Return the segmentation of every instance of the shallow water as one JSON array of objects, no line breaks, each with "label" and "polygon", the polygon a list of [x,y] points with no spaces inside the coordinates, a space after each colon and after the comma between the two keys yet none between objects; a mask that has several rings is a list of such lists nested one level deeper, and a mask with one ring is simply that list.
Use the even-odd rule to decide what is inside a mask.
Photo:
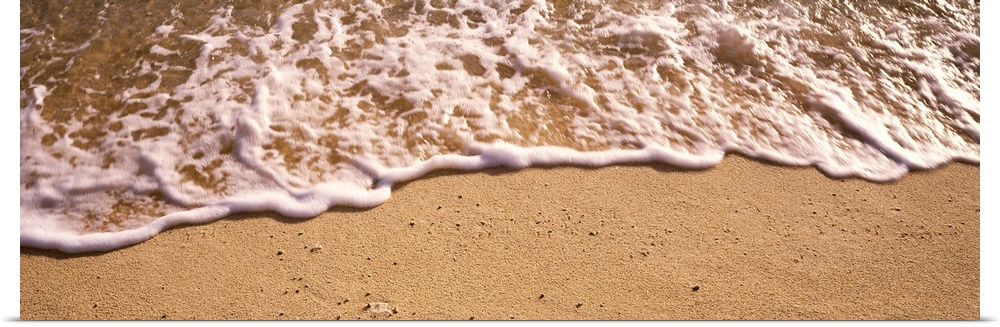
[{"label": "shallow water", "polygon": [[391,186],[441,168],[476,169],[493,166],[595,165],[635,162],[663,162],[683,168],[711,168],[728,152],[788,165],[811,165],[832,177],[854,176],[874,181],[892,181],[915,169],[931,169],[951,161],[979,163],[979,1],[718,1],[433,1],[193,1],[185,2],[151,1],[142,6],[110,1],[33,1],[21,3],[21,245],[75,252],[113,249],[143,241],[172,224],[209,222],[236,212],[273,210],[292,217],[313,217],[333,206],[372,207],[389,199]]}]

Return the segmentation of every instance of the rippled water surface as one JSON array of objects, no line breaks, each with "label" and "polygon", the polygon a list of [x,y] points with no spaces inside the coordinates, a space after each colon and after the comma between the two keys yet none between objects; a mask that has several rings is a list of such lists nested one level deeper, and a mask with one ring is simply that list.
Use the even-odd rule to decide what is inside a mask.
[{"label": "rippled water surface", "polygon": [[208,222],[236,212],[272,210],[294,217],[312,217],[335,205],[370,207],[386,201],[391,185],[439,168],[476,169],[499,165],[518,167],[542,164],[598,165],[657,161],[690,168],[712,167],[728,152],[789,165],[811,165],[833,177],[854,176],[875,181],[895,180],[913,169],[932,169],[949,161],[980,162],[979,1],[427,1],[149,1],[140,5],[119,1],[22,1],[20,19],[21,245],[79,251],[110,249],[145,240],[171,224]]}]

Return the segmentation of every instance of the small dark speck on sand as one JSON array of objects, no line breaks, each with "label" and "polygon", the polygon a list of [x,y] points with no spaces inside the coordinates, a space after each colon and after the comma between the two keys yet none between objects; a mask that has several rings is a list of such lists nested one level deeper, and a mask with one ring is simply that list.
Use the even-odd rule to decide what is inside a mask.
[{"label": "small dark speck on sand", "polygon": [[277,251],[277,255],[283,255],[283,251]]},{"label": "small dark speck on sand", "polygon": [[539,294],[541,295],[537,298],[539,299],[543,299],[545,295],[543,294]]},{"label": "small dark speck on sand", "polygon": [[458,199],[462,199],[464,197],[462,195],[458,195]]},{"label": "small dark speck on sand", "polygon": [[582,307],[583,304],[581,303],[577,303],[575,307],[578,308]]},{"label": "small dark speck on sand", "polygon": [[690,289],[694,292],[696,292],[700,290],[700,286],[695,286]]}]

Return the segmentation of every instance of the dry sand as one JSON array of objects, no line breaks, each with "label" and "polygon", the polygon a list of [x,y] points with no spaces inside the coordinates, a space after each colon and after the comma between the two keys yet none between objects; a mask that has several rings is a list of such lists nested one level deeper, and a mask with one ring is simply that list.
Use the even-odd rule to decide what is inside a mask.
[{"label": "dry sand", "polygon": [[267,214],[236,217],[205,225],[174,228],[136,246],[102,254],[72,255],[21,248],[20,319],[845,319],[979,319],[980,281],[980,169],[974,165],[955,164],[929,172],[916,172],[893,184],[878,184],[855,179],[833,180],[810,168],[777,167],[731,156],[716,168],[704,171],[675,171],[666,166],[635,166],[599,168],[538,168],[512,172],[499,170],[471,173],[439,173],[396,188],[390,201],[371,210],[336,210],[310,220],[295,220]]}]

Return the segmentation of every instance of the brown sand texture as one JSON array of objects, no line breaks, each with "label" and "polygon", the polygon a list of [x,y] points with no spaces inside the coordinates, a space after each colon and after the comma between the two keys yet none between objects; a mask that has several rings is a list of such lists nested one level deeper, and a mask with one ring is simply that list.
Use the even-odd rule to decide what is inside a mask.
[{"label": "brown sand texture", "polygon": [[857,179],[832,179],[811,168],[776,167],[731,155],[717,167],[702,171],[682,171],[658,164],[596,168],[561,167],[473,172],[439,172],[395,188],[391,200],[376,208],[364,210],[338,208],[309,220],[288,219],[272,214],[243,215],[204,225],[175,227],[141,244],[110,252],[75,255],[25,248],[20,251],[20,319],[196,319],[283,320],[312,319],[488,320],[747,319],[980,319],[979,165],[953,164],[933,171],[913,172],[897,182],[880,184]]}]

